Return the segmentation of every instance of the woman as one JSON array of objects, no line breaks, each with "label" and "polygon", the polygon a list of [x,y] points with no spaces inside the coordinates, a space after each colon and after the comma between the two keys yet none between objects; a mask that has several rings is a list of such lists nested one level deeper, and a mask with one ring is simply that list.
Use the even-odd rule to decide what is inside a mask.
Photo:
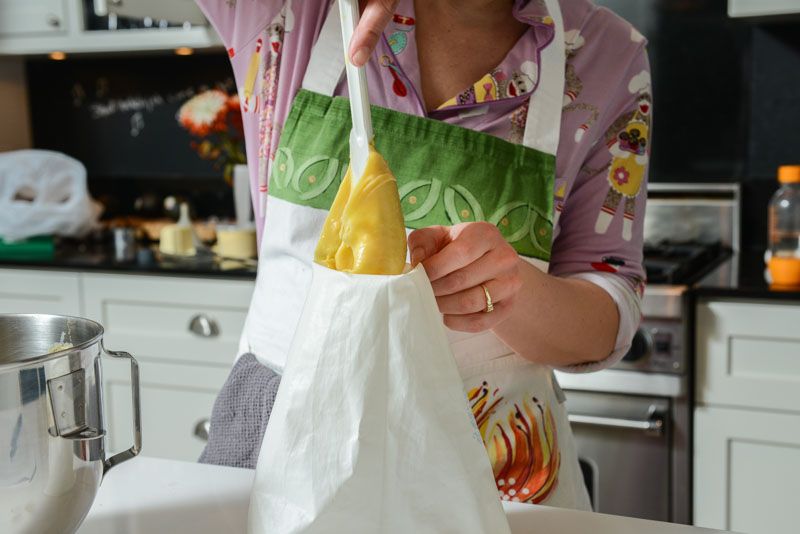
[{"label": "woman", "polygon": [[[584,509],[589,506],[553,368],[576,372],[599,370],[616,362],[627,350],[638,323],[643,280],[641,249],[651,110],[650,79],[643,37],[625,22],[587,0],[398,0],[369,0],[348,53],[352,63],[366,65],[372,103],[383,108],[373,110],[376,142],[398,179],[409,236],[410,262],[422,262],[431,280],[474,413],[495,471],[500,498]],[[345,99],[344,59],[336,12],[326,0],[198,0],[228,48],[240,91],[260,242],[260,270],[237,362],[214,407],[209,444],[200,461],[253,467],[289,347],[309,284],[314,246],[347,161],[347,136],[350,126]]]}]

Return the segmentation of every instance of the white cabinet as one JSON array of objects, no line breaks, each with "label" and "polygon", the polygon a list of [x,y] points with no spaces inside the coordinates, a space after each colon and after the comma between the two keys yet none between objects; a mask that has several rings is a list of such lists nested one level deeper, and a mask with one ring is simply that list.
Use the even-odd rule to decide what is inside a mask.
[{"label": "white cabinet", "polygon": [[65,7],[64,2],[67,0],[0,0],[0,36],[17,36],[22,35],[63,33],[66,29]]},{"label": "white cabinet", "polygon": [[86,316],[103,324],[106,330],[105,340],[108,345],[122,347],[143,361],[154,359],[185,363],[230,367],[237,350],[254,285],[249,281],[241,281],[117,274],[86,274],[83,279],[83,288],[86,301]]},{"label": "white cabinet", "polygon": [[709,407],[701,407],[695,411],[694,500],[695,525],[752,534],[794,534],[798,532],[798,514],[800,510],[800,414],[795,414]]},{"label": "white cabinet", "polygon": [[[143,454],[181,460],[196,461],[205,443],[195,435],[196,426],[209,419],[214,401],[232,366],[254,286],[254,281],[120,274],[80,273],[48,270],[4,269],[0,271],[0,313],[52,313],[84,316],[99,321],[105,328],[104,345],[109,349],[131,352],[139,363],[143,434]],[[133,442],[130,367],[127,361],[103,358],[104,396],[109,452],[114,453],[129,448]]]},{"label": "white cabinet", "polygon": [[800,1],[796,0],[728,0],[728,14],[732,17],[750,17],[767,16],[790,15],[800,13]]},{"label": "white cabinet", "polygon": [[[86,316],[103,324],[106,330],[105,343],[109,349],[130,351],[140,364],[141,395],[143,430],[143,454],[195,462],[205,443],[194,434],[196,426],[209,418],[214,401],[233,364],[253,289],[253,282],[117,274],[90,274],[83,277]],[[104,363],[106,405],[111,451],[116,452],[129,447],[132,442],[130,377],[127,363],[108,360]]]},{"label": "white cabinet", "polygon": [[694,432],[694,511],[695,525],[756,534],[788,534],[797,532],[797,511],[800,506],[800,327],[800,303],[721,301],[709,301],[698,304],[696,362],[697,372]]},{"label": "white cabinet", "polygon": [[782,410],[794,407],[800,411],[800,303],[714,301],[701,304],[697,311],[697,401],[701,404]]},{"label": "white cabinet", "polygon": [[0,313],[43,313],[81,316],[80,280],[78,273],[11,269],[0,269]]},{"label": "white cabinet", "polygon": [[[209,25],[194,25],[188,28],[178,27],[123,30],[88,30],[85,23],[86,16],[84,0],[0,0],[0,55],[25,55],[46,54],[53,51],[72,53],[120,52],[158,50],[172,50],[179,47],[204,48],[218,47],[222,44],[214,29]],[[179,2],[188,14],[189,0]],[[195,21],[202,17],[190,16]],[[181,10],[169,9],[179,14]],[[163,3],[173,4],[172,0]]]},{"label": "white cabinet", "polygon": [[[215,399],[228,374],[234,355],[230,354],[228,367],[212,367],[160,362],[156,360],[140,360],[140,398],[142,414],[143,455],[196,462],[206,442],[195,435],[196,427],[209,419]],[[103,364],[105,405],[109,452],[115,453],[129,448],[133,442],[130,372],[126,362],[104,359]]]}]

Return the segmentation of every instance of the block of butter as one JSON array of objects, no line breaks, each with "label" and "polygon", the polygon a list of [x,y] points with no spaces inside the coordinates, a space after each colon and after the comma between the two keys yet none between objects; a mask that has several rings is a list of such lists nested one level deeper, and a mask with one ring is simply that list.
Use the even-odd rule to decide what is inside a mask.
[{"label": "block of butter", "polygon": [[323,228],[315,253],[315,262],[335,270],[358,274],[394,275],[403,273],[407,253],[406,230],[396,180],[383,157],[371,146],[364,174],[353,186],[351,166],[344,177]]}]

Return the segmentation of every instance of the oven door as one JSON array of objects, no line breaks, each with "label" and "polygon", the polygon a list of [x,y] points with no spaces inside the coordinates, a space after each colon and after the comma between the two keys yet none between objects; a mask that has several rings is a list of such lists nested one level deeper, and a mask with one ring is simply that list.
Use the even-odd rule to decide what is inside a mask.
[{"label": "oven door", "polygon": [[655,520],[670,521],[670,475],[670,400],[666,398],[573,391],[567,391],[567,407],[582,471],[587,484],[594,510],[603,513]]}]

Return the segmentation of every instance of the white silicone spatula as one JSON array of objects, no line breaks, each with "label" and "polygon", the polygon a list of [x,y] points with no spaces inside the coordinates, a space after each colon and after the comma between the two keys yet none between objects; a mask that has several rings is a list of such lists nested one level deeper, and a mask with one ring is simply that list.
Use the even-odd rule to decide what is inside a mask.
[{"label": "white silicone spatula", "polygon": [[338,0],[346,61],[346,70],[352,119],[352,128],[350,136],[350,160],[352,172],[352,185],[355,185],[362,176],[366,167],[369,153],[369,146],[373,139],[373,133],[365,68],[352,65],[348,51],[352,37],[360,17],[358,0]]}]

